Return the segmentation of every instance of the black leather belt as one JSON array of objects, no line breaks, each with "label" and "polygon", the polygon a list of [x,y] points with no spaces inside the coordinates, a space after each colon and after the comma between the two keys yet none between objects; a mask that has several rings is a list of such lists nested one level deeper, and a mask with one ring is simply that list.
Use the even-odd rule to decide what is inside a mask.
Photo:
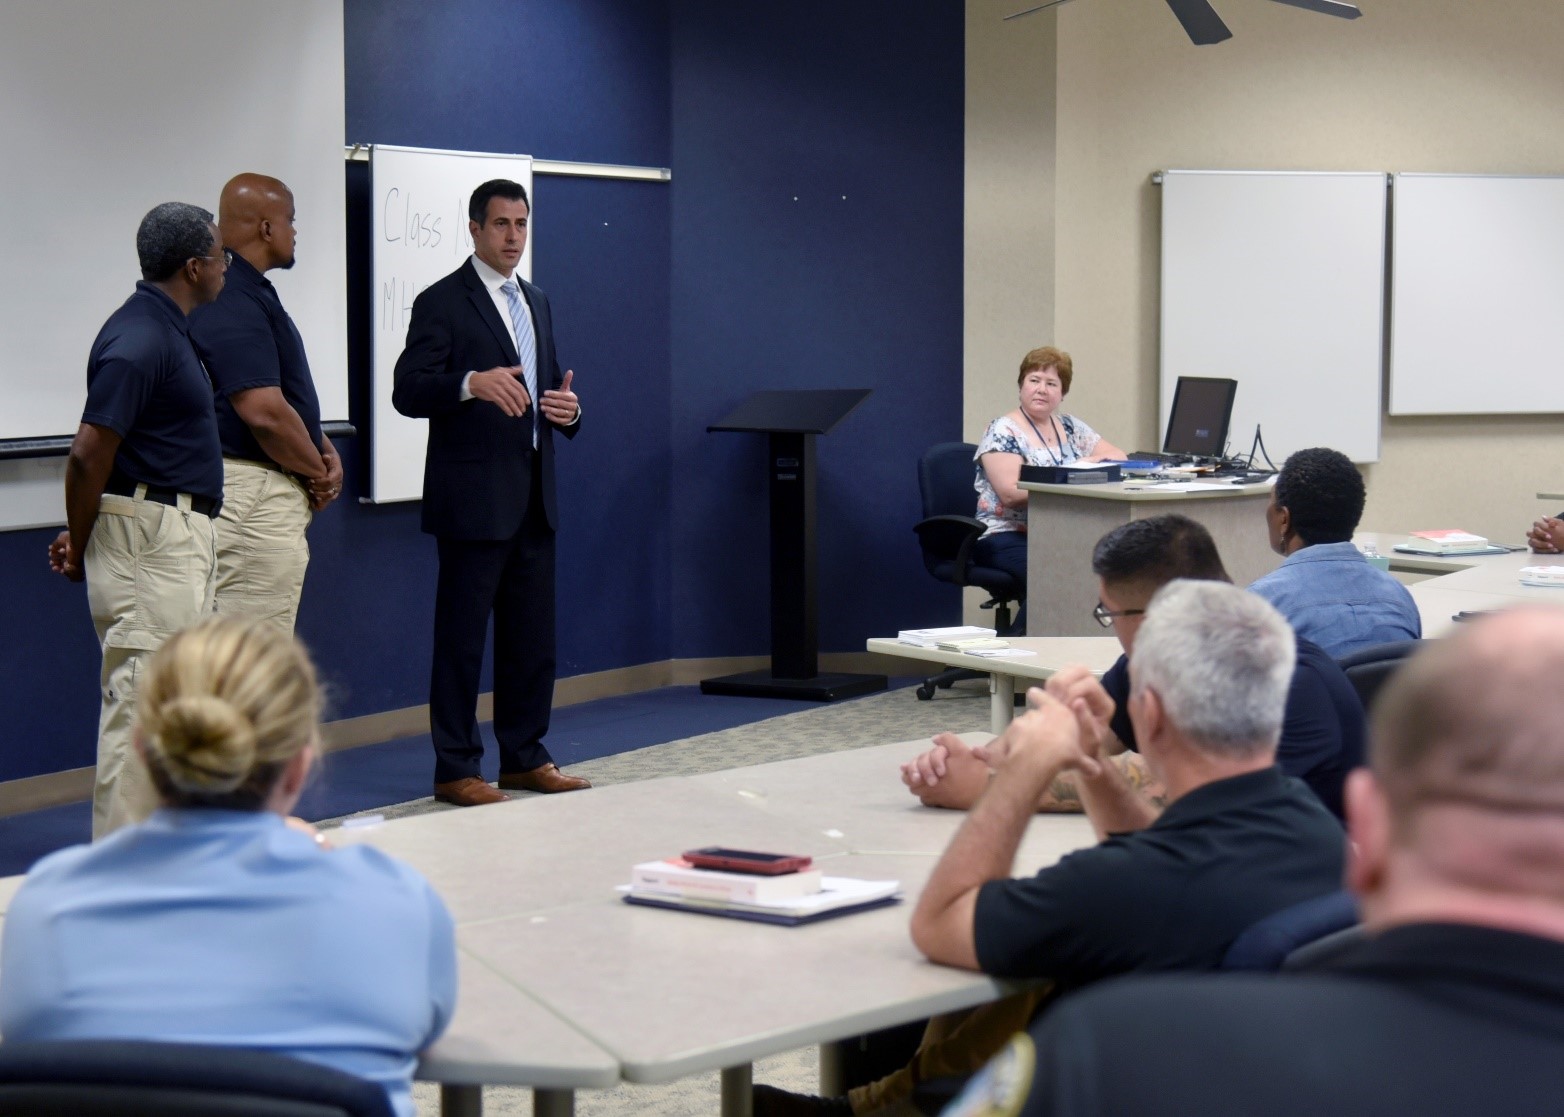
[{"label": "black leather belt", "polygon": [[[104,493],[133,498],[137,496],[136,489],[140,483],[122,474],[116,473],[111,475],[104,488]],[[181,493],[172,489],[147,485],[141,495],[142,499],[168,506],[178,506]],[[189,493],[191,511],[214,519],[221,509],[221,499]]]}]

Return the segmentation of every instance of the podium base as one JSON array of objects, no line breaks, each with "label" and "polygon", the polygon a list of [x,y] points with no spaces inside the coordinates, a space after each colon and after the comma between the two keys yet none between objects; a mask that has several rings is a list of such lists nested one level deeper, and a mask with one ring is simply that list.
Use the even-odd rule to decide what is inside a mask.
[{"label": "podium base", "polygon": [[824,673],[808,678],[796,679],[775,677],[768,669],[705,679],[700,682],[701,693],[708,694],[749,697],[766,697],[821,701],[832,701],[871,693],[887,689],[887,676],[870,674]]}]

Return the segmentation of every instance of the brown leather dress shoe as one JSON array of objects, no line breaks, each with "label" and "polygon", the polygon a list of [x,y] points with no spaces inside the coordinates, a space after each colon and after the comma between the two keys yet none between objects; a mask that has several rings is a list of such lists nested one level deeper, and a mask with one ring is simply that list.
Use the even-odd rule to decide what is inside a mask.
[{"label": "brown leather dress shoe", "polygon": [[489,804],[508,801],[508,797],[479,777],[467,777],[453,781],[434,784],[433,793],[436,800],[463,807]]},{"label": "brown leather dress shoe", "polygon": [[498,786],[503,789],[532,791],[544,793],[559,793],[589,788],[591,784],[587,779],[563,774],[553,762],[534,769],[517,773],[499,773]]}]

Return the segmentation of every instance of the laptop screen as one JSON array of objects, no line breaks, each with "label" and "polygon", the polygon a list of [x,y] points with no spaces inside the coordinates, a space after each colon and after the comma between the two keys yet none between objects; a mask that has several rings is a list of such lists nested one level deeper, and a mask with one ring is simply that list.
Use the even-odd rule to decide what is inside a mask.
[{"label": "laptop screen", "polygon": [[1163,453],[1217,458],[1224,451],[1238,381],[1231,379],[1180,376],[1177,381]]}]

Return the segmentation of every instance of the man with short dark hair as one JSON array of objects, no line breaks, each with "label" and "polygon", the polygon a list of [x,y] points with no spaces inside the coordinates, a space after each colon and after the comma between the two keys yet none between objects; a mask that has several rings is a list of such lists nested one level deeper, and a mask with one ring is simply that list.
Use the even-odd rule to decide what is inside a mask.
[{"label": "man with short dark hair", "polygon": [[1351,541],[1364,507],[1367,492],[1360,472],[1344,454],[1326,447],[1296,451],[1286,460],[1277,478],[1266,514],[1271,547],[1285,558],[1280,567],[1252,583],[1251,588],[1278,608],[1298,633],[1338,657],[1365,646],[1421,638],[1420,615],[1408,589],[1387,572],[1372,565]]},{"label": "man with short dark hair", "polygon": [[[933,961],[1005,977],[1050,978],[1056,993],[1129,972],[1216,968],[1233,939],[1259,919],[1338,888],[1344,848],[1341,827],[1308,790],[1275,767],[1275,750],[1295,661],[1294,636],[1283,618],[1260,598],[1222,582],[1178,580],[1162,588],[1150,603],[1131,657],[1130,716],[1149,768],[1167,792],[1168,806],[1159,814],[1103,755],[1110,712],[1093,692],[1056,677],[1028,694],[1028,709],[981,752],[996,773],[931,873],[911,918],[912,941]],[[1043,996],[1029,994],[932,1022],[912,1066],[838,1099],[799,1099],[768,1088],[756,1090],[757,1116],[834,1112],[869,1113],[907,1100],[919,1081],[974,1072],[1029,1016]],[[1064,770],[1073,772],[1099,842],[1027,878],[1011,879],[1015,854],[1041,794]]]},{"label": "man with short dark hair", "polygon": [[429,420],[422,509],[422,530],[437,537],[439,556],[430,693],[431,736],[435,753],[434,796],[460,807],[502,802],[507,798],[479,773],[484,750],[475,713],[490,615],[494,622],[494,730],[500,753],[499,788],[554,793],[589,787],[587,780],[560,772],[542,741],[549,725],[555,672],[555,431],[572,439],[580,429],[581,408],[572,387],[573,372],[558,369],[549,301],[540,289],[515,275],[527,241],[530,211],[525,188],[510,180],[490,180],[475,189],[468,205],[474,253],[462,266],[421,293],[414,302],[405,348],[394,369],[393,404],[401,414]]},{"label": "man with short dark hair", "polygon": [[246,172],[226,183],[219,202],[219,230],[233,261],[219,299],[191,315],[191,339],[212,378],[224,461],[224,506],[216,524],[217,558],[214,607],[217,612],[243,612],[265,617],[289,633],[293,631],[310,552],[304,535],[313,515],[341,492],[341,460],[321,429],[319,404],[302,339],[265,272],[292,268],[296,260],[295,206],[292,192],[276,178]]},{"label": "man with short dark hair", "polygon": [[170,635],[210,611],[214,562],[213,521],[223,501],[223,471],[210,383],[189,340],[187,315],[220,293],[227,263],[212,213],[200,207],[171,201],[151,209],[137,229],[137,250],[143,278],[130,298],[107,320],[94,343],[88,360],[86,404],[64,473],[68,527],[49,546],[50,567],[73,581],[86,581],[90,609],[102,648],[100,727],[93,801],[93,834],[96,839],[151,812],[158,800],[142,762],[134,754],[131,730],[143,662]]},{"label": "man with short dark hair", "polygon": [[[1228,582],[1229,578],[1210,533],[1199,522],[1172,514],[1131,521],[1102,536],[1093,552],[1093,570],[1099,581],[1098,619],[1111,627],[1126,652],[1102,677],[1100,690],[1113,711],[1106,748],[1131,783],[1143,789],[1153,804],[1160,806],[1162,791],[1155,786],[1141,757],[1129,713],[1129,660],[1146,607],[1159,588],[1177,578]],[[1365,716],[1355,690],[1330,655],[1309,640],[1299,638],[1276,761],[1283,771],[1304,781],[1338,818],[1342,813],[1342,790],[1347,774],[1362,761]],[[928,806],[970,808],[988,781],[989,770],[955,734],[940,734],[932,748],[902,767],[903,782]],[[1060,779],[1039,804],[1041,810],[1080,810],[1080,799],[1069,776]],[[1085,668],[1070,668],[1060,674],[1064,683],[1077,688],[1099,689]]]},{"label": "man with short dark hair", "polygon": [[1530,606],[1477,621],[1419,651],[1387,686],[1375,708],[1371,767],[1354,772],[1348,791],[1349,885],[1360,898],[1367,937],[1315,969],[1277,976],[1165,977],[1129,980],[1065,1001],[1046,1015],[972,1085],[972,1100],[991,1099],[996,1111],[1037,1117],[1144,1112],[1173,1115],[1348,1113],[1444,1115],[1545,1113],[1559,1108],[1558,1067],[1564,1056],[1564,688],[1564,611]]}]

